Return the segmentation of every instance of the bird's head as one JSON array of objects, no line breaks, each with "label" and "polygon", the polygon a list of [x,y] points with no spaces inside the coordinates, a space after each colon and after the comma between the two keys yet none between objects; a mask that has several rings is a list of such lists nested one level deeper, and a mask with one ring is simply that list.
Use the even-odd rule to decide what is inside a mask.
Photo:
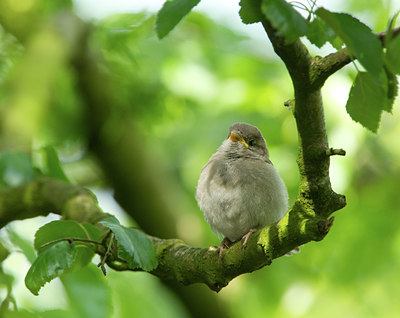
[{"label": "bird's head", "polygon": [[265,140],[262,135],[259,129],[256,127],[246,123],[234,123],[229,129],[229,134],[227,139],[224,143],[229,149],[230,152],[236,153],[240,156],[260,156],[264,159],[269,161],[269,153],[266,144]]}]

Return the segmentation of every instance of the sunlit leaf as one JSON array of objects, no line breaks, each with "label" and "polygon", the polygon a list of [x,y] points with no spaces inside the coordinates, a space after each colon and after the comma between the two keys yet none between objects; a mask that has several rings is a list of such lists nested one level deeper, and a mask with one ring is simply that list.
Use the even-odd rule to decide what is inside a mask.
[{"label": "sunlit leaf", "polygon": [[400,48],[400,36],[396,36],[388,43],[387,44],[387,49],[385,59],[387,65],[389,69],[395,73],[400,74],[400,60],[399,56]]},{"label": "sunlit leaf", "polygon": [[287,43],[293,42],[301,36],[306,34],[307,30],[307,23],[305,19],[288,3],[284,0],[263,0],[261,8],[264,15],[269,20],[272,25],[285,39]]},{"label": "sunlit leaf", "polygon": [[385,91],[382,86],[378,85],[372,76],[366,72],[359,72],[350,91],[349,98],[346,105],[346,109],[353,120],[359,123],[373,132],[377,132],[382,112],[386,106],[387,100],[387,96]]},{"label": "sunlit leaf", "polygon": [[147,271],[150,271],[157,267],[158,263],[153,245],[150,239],[144,234],[138,230],[121,226],[118,220],[114,217],[110,217],[98,222],[108,228],[114,233],[118,243],[118,256],[122,259],[128,262],[128,263],[131,268],[135,268],[139,267]]},{"label": "sunlit leaf", "polygon": [[157,34],[160,39],[166,36],[182,19],[185,16],[201,1],[199,0],[167,0],[163,6],[160,10],[157,15],[156,26],[156,30]]},{"label": "sunlit leaf", "polygon": [[87,238],[94,241],[99,241],[102,235],[102,233],[99,228],[89,223],[84,223],[79,225],[83,226],[86,231]]},{"label": "sunlit leaf", "polygon": [[372,33],[370,28],[349,14],[343,13],[337,13],[331,12],[323,8],[319,8],[315,13],[323,20],[340,36],[347,47],[357,58],[358,60],[372,76],[377,82],[382,82],[383,74],[383,63],[382,46],[376,35]]},{"label": "sunlit leaf", "polygon": [[45,160],[47,175],[54,178],[64,181],[69,182],[69,181],[63,170],[62,166],[57,153],[53,146],[48,146],[44,147],[43,146],[43,151]]},{"label": "sunlit leaf", "polygon": [[61,280],[64,286],[72,307],[75,311],[75,317],[87,317],[106,318],[110,317],[112,310],[112,298],[111,291],[106,282],[105,278],[95,265],[91,264],[91,265],[76,271],[61,276]]},{"label": "sunlit leaf", "polygon": [[42,252],[34,262],[30,268],[25,278],[25,285],[34,295],[38,295],[40,289],[48,282],[64,273],[65,273],[71,270],[77,250],[75,244],[70,244],[67,242],[59,242]]},{"label": "sunlit leaf", "polygon": [[241,0],[239,4],[241,7],[239,14],[243,23],[248,24],[256,23],[261,21],[263,17],[261,10],[261,4],[262,0]]},{"label": "sunlit leaf", "polygon": [[306,35],[310,42],[320,48],[328,41],[332,43],[335,40],[336,36],[335,32],[322,20],[318,17],[316,17],[309,23],[307,33]]},{"label": "sunlit leaf", "polygon": [[[63,220],[59,221],[54,221],[46,224],[37,231],[35,235],[34,245],[35,249],[39,251],[39,254],[44,252],[46,249],[50,248],[51,244],[44,247],[40,247],[44,244],[61,239],[84,239],[96,241],[100,238],[100,230],[90,224],[81,224],[71,220]],[[94,251],[85,242],[82,246],[82,242],[76,241],[76,254],[72,268],[75,269],[85,266],[90,262],[94,255]]]},{"label": "sunlit leaf", "polygon": [[[70,220],[61,220],[57,221],[53,221],[42,226],[38,230],[35,234],[34,246],[37,251],[42,252],[41,246],[46,243],[56,240],[64,238],[75,238],[95,240],[98,239],[98,232],[96,232],[96,238],[91,237],[90,231],[91,232],[95,233],[94,227],[87,225],[83,226],[83,225],[77,222]],[[88,232],[87,228],[91,228]]]}]

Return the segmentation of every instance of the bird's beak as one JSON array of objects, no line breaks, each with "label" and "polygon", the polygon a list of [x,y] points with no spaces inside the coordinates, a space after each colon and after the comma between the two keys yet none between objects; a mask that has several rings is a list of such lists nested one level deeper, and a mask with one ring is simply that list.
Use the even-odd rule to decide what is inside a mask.
[{"label": "bird's beak", "polygon": [[238,141],[243,144],[246,148],[249,148],[248,144],[245,141],[238,133],[232,131],[229,137],[229,139],[233,142],[238,142]]}]

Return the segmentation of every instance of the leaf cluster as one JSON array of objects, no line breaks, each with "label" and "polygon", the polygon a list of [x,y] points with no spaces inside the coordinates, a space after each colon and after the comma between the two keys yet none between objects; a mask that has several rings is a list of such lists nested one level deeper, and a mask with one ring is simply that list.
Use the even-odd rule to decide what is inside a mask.
[{"label": "leaf cluster", "polygon": [[112,252],[107,247],[115,243],[117,247],[117,254],[120,260],[126,261],[131,269],[142,269],[146,271],[151,271],[157,267],[157,261],[151,240],[145,235],[136,229],[128,228],[121,226],[118,220],[114,217],[110,217],[98,222],[102,225],[110,230],[115,236],[115,241],[106,241],[100,229],[91,224],[87,223],[81,224],[75,221],[67,220],[54,221],[44,225],[36,232],[35,237],[34,246],[38,253],[37,257],[32,264],[26,276],[25,281],[26,286],[34,295],[38,295],[41,288],[45,283],[49,282],[55,278],[87,266],[91,261],[96,252],[103,255],[103,260],[99,265],[103,266]]},{"label": "leaf cluster", "polygon": [[[400,74],[398,55],[400,44],[400,37],[389,37],[385,44],[386,48],[368,26],[349,14],[332,12],[321,7],[317,8],[315,1],[309,1],[310,7],[294,2],[290,3],[284,0],[241,0],[239,13],[243,23],[248,24],[260,22],[266,19],[284,39],[287,45],[296,41],[304,35],[313,44],[320,48],[328,42],[339,51],[344,43],[352,59],[357,59],[366,71],[359,70],[351,88],[346,106],[347,111],[351,118],[373,132],[377,132],[379,126],[381,115],[383,111],[391,113],[398,86],[396,75]],[[156,24],[157,35],[161,38],[165,37],[200,1],[189,2],[176,0],[166,2],[158,14]],[[308,13],[308,17],[304,18],[294,7],[298,7]],[[389,24],[388,33],[390,33],[394,24],[396,15]]]}]

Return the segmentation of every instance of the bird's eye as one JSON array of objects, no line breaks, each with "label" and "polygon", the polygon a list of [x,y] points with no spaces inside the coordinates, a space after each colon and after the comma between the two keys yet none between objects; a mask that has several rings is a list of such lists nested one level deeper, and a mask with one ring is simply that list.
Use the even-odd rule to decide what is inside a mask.
[{"label": "bird's eye", "polygon": [[255,140],[250,140],[248,144],[250,147],[255,145]]}]

